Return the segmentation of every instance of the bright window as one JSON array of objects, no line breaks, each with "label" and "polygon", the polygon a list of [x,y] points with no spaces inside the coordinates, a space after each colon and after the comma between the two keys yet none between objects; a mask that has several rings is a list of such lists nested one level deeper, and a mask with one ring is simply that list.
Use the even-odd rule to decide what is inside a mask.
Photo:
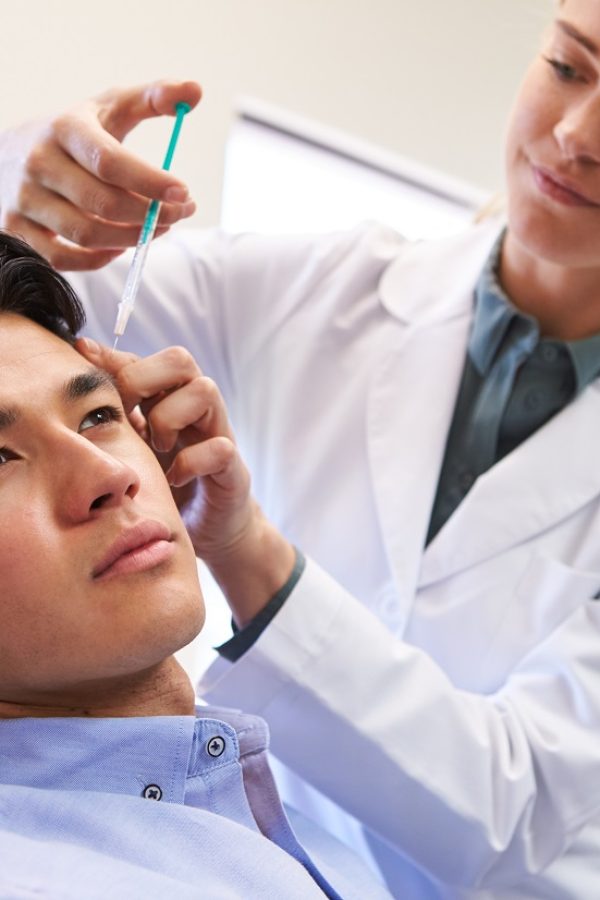
[{"label": "bright window", "polygon": [[245,100],[240,103],[240,111],[231,131],[226,152],[221,224],[228,231],[256,231],[264,233],[319,232],[347,228],[367,219],[387,223],[409,238],[438,237],[458,231],[472,218],[475,211],[487,198],[484,193],[409,160],[403,159],[336,131],[319,126],[258,101]]}]

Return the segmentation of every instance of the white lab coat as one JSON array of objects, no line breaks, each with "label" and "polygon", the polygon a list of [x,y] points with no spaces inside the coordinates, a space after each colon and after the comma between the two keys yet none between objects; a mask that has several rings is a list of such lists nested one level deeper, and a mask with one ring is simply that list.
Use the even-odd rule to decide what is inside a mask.
[{"label": "white lab coat", "polygon": [[[268,238],[180,232],[172,241],[160,240],[150,254],[146,283],[123,347],[146,353],[173,342],[187,345],[222,388],[263,509],[310,558],[307,570],[286,605],[252,649],[234,666],[220,659],[203,678],[206,699],[260,713],[270,722],[273,751],[300,775],[366,825],[366,844],[398,897],[408,898],[572,898],[598,900],[600,885],[600,604],[592,598],[600,589],[600,388],[595,381],[567,408],[484,475],[424,552],[423,545],[466,350],[476,280],[499,228],[494,222],[447,241],[410,244],[376,225],[321,238]],[[124,261],[102,272],[71,278],[87,303],[91,333],[108,339],[125,270]],[[342,834],[341,813],[290,776],[288,796]]]}]

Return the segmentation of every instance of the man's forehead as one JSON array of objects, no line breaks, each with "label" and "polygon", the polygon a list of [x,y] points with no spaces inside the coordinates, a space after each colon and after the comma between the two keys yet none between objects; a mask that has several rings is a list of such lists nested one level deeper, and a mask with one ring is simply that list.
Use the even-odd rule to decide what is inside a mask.
[{"label": "man's forehead", "polygon": [[47,354],[57,354],[66,358],[78,356],[77,351],[67,342],[40,325],[20,315],[12,313],[1,313],[0,318],[0,369],[5,369],[9,366],[26,365],[31,359],[33,368],[38,369],[45,364],[40,360],[38,365],[33,366],[33,361]]},{"label": "man's forehead", "polygon": [[68,343],[35,323],[14,315],[1,315],[0,320],[0,407],[15,406],[21,409],[53,396],[68,401],[102,388],[117,390],[112,377],[86,360]]}]

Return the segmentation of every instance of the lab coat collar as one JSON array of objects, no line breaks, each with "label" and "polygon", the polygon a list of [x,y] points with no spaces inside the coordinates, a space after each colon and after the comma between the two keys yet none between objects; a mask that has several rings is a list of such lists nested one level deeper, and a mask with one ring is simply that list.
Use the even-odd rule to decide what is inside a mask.
[{"label": "lab coat collar", "polygon": [[431,241],[407,242],[397,257],[385,270],[379,282],[379,298],[389,313],[406,324],[428,324],[462,314],[470,309],[473,301],[473,290],[488,256],[504,225],[497,217],[486,221],[453,237]]}]

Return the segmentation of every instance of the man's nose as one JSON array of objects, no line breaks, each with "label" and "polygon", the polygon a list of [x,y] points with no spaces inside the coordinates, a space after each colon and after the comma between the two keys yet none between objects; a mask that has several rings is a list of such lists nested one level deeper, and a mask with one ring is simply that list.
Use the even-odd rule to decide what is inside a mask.
[{"label": "man's nose", "polygon": [[60,442],[60,455],[56,461],[56,470],[62,474],[55,481],[59,508],[62,514],[71,522],[83,522],[100,514],[104,510],[117,507],[137,495],[140,485],[139,477],[133,468],[116,456],[77,433],[62,434]]},{"label": "man's nose", "polygon": [[554,128],[554,136],[564,157],[571,161],[589,162],[600,163],[600,95],[595,95],[582,101],[569,109]]}]

